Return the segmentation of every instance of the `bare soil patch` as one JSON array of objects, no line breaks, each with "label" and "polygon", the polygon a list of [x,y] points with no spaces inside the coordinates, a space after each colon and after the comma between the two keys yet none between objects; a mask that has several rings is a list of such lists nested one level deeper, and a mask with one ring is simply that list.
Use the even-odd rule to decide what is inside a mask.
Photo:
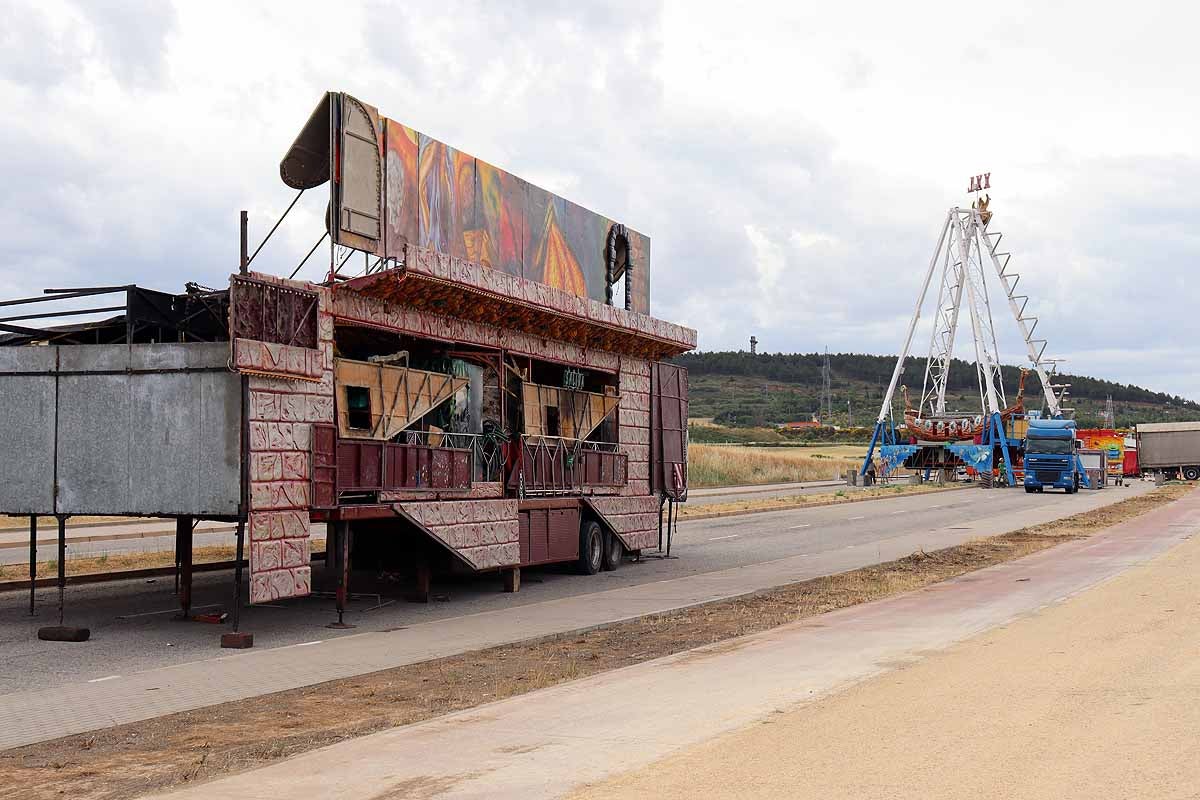
[{"label": "bare soil patch", "polygon": [[1058,521],[878,565],[672,613],[645,617],[568,637],[502,646],[323,684],[177,714],[0,752],[0,796],[36,800],[44,798],[127,798],[262,765],[341,740],[423,720],[585,676],[757,632],[844,607],[884,598],[1017,558],[1088,535],[1180,497],[1192,489],[1192,485],[1169,485],[1153,492]]}]

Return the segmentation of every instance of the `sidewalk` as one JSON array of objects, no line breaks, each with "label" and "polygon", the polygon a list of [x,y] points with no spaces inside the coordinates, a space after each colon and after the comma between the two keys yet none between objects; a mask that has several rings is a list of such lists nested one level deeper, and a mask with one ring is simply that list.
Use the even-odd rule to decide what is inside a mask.
[{"label": "sidewalk", "polygon": [[[1097,535],[889,600],[844,609],[760,634],[648,662],[462,712],[333,745],[267,767],[171,793],[175,800],[275,798],[293,796],[313,798],[436,796],[442,798],[554,798],[755,723],[765,722],[833,691],[914,662],[979,633],[1059,603],[1179,544],[1200,527],[1200,491]],[[854,730],[850,750],[837,753],[835,767],[850,776],[847,760],[869,754],[881,732],[869,726]],[[925,753],[922,741],[904,741],[906,757],[936,771],[940,753]],[[747,763],[751,773],[768,775],[782,765],[777,751]],[[726,795],[710,785],[672,796]],[[797,776],[783,797],[803,794],[804,776]],[[985,738],[992,723],[968,715]],[[742,784],[735,791],[740,796],[752,787]],[[1003,708],[1011,698],[994,699]]]},{"label": "sidewalk", "polygon": [[[0,750],[105,727],[352,676],[522,640],[570,633],[627,619],[722,599],[907,556],[919,548],[935,549],[1057,518],[1054,506],[977,520],[967,527],[903,534],[868,547],[848,547],[820,554],[820,558],[796,556],[758,564],[414,625],[396,631],[363,633],[314,644],[248,651],[215,659],[155,669],[98,682],[70,684],[42,690],[16,692],[0,696]],[[1100,492],[1077,498],[1093,508],[1133,495]],[[30,708],[40,709],[39,715],[28,714]]]}]

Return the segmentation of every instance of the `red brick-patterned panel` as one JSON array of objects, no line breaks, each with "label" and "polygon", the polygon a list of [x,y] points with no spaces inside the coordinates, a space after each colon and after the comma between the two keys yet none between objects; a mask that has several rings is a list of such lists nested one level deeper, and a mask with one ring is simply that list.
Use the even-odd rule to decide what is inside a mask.
[{"label": "red brick-patterned panel", "polygon": [[423,311],[398,303],[387,303],[349,291],[339,291],[334,294],[334,310],[338,320],[444,341],[496,348],[505,348],[511,352],[565,364],[580,365],[593,369],[616,372],[619,359],[614,353],[545,338],[497,325],[489,325]]},{"label": "red brick-patterned panel", "polygon": [[[329,309],[330,293],[321,288],[313,292],[318,299],[317,316],[311,327],[316,334],[316,349],[252,341],[235,342],[235,362],[249,374],[249,458],[250,602],[259,603],[311,593],[309,510],[315,504],[329,503],[328,496],[314,498],[314,478],[313,447],[314,427],[331,425],[334,420],[332,345],[333,323]],[[313,287],[270,276],[255,276],[259,281],[290,289]]]},{"label": "red brick-patterned panel", "polygon": [[477,570],[514,566],[520,564],[520,525],[517,519],[517,500],[481,500],[472,502],[418,502],[396,503],[395,507],[417,523],[425,531],[456,552],[468,565]]},{"label": "red brick-patterned panel", "polygon": [[603,520],[621,540],[628,550],[640,550],[656,547],[658,542],[659,499],[654,496],[632,497],[593,497],[586,499],[585,503],[602,516]]},{"label": "red brick-patterned panel", "polygon": [[621,402],[618,414],[620,447],[628,456],[627,476],[629,480],[621,492],[628,496],[650,494],[649,473],[650,416],[649,411],[650,363],[646,360],[624,357],[621,361],[619,374]]}]

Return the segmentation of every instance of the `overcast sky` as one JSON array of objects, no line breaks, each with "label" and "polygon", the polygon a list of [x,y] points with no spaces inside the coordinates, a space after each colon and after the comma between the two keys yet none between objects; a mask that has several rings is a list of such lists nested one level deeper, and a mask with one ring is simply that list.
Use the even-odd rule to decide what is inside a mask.
[{"label": "overcast sky", "polygon": [[[278,178],[278,162],[325,89],[345,90],[407,124],[652,236],[651,292],[654,315],[696,327],[705,350],[744,348],[753,333],[766,351],[896,353],[946,209],[968,202],[967,176],[990,170],[995,217],[1053,353],[1067,358],[1066,369],[1200,399],[1200,293],[1192,276],[1200,257],[1200,101],[1195,6],[1184,3],[978,3],[846,3],[714,4],[545,2],[191,3],[43,0],[0,0],[0,97],[7,111],[1,124],[0,297],[35,292],[46,286],[125,282],[178,291],[186,279],[219,286],[237,266],[237,210],[250,208],[252,241],[263,234],[294,194]],[[306,196],[256,267],[289,272],[320,234],[325,195]],[[1011,318],[997,318],[1002,360],[1019,363],[1022,349]]]}]

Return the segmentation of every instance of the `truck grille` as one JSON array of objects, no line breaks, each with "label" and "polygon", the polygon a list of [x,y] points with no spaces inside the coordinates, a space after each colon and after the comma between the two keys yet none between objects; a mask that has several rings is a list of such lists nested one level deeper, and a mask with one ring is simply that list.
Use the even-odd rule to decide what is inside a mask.
[{"label": "truck grille", "polygon": [[1056,470],[1037,470],[1033,473],[1039,483],[1053,483],[1059,478],[1061,473]]}]

